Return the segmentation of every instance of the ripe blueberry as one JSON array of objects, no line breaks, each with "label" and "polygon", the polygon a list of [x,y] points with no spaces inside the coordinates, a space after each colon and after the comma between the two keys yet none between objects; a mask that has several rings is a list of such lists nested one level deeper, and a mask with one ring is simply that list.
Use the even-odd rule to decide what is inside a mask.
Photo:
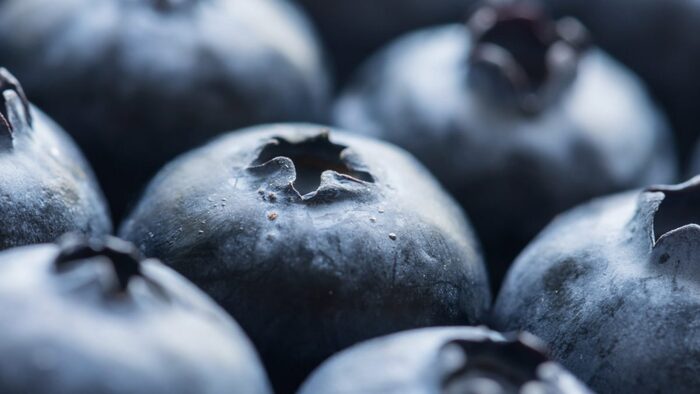
[{"label": "ripe blueberry", "polygon": [[678,186],[660,186],[599,199],[568,212],[553,222],[520,256],[509,273],[496,303],[494,315],[495,327],[506,330],[517,329],[527,330],[540,337],[550,345],[554,357],[599,393],[656,393],[660,392],[693,393],[700,385],[700,377],[696,372],[700,366],[700,317],[697,312],[700,307],[700,267],[697,260],[700,242],[700,177]]},{"label": "ripe blueberry", "polygon": [[473,14],[467,26],[455,25],[433,28],[408,35],[387,48],[368,63],[338,102],[335,111],[336,123],[344,128],[387,140],[405,148],[423,162],[464,206],[484,244],[494,288],[498,286],[506,268],[532,237],[558,213],[592,197],[649,184],[674,180],[676,168],[670,133],[662,115],[652,102],[635,76],[599,50],[589,46],[586,32],[579,23],[571,19],[552,21],[539,10],[523,1],[498,6],[488,5]]},{"label": "ripe blueberry", "polygon": [[528,334],[504,335],[484,328],[462,327],[447,328],[431,328],[414,330],[367,341],[335,355],[316,370],[302,387],[299,394],[401,394],[405,393],[438,394],[495,394],[518,393],[588,394],[589,390],[573,376],[545,355],[540,341]]},{"label": "ripe blueberry", "polygon": [[199,290],[170,269],[155,260],[142,260],[132,244],[113,238],[85,240],[71,236],[63,239],[60,246],[45,244],[12,249],[0,254],[0,308],[4,316],[0,321],[0,391],[4,393],[89,393],[98,394],[245,393],[266,394],[271,392],[263,370],[250,342],[230,317]]},{"label": "ripe blueberry", "polygon": [[256,345],[279,392],[291,392],[315,366],[336,351],[367,338],[422,326],[480,323],[491,301],[484,267],[469,226],[460,209],[421,165],[404,152],[386,143],[310,125],[279,124],[235,132],[187,154],[165,167],[145,191],[144,197],[122,227],[121,235],[137,244],[146,255],[158,257],[201,287],[235,317]]},{"label": "ripe blueberry", "polygon": [[19,82],[6,69],[0,68],[0,250],[35,243],[52,242],[66,232],[77,232],[92,236],[100,236],[111,232],[112,225],[104,198],[95,180],[91,169],[73,142],[58,125],[42,112],[29,103]]},{"label": "ripe blueberry", "polygon": [[11,0],[0,3],[0,62],[16,72],[30,96],[73,135],[92,163],[110,201],[115,219],[119,220],[130,202],[158,169],[178,154],[202,143],[223,131],[272,121],[320,121],[325,118],[329,86],[317,41],[307,22],[292,3],[284,0]]}]

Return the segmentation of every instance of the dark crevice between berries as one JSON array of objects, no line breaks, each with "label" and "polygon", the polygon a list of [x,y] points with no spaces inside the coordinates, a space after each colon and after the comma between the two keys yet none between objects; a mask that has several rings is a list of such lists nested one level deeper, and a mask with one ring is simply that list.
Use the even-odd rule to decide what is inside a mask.
[{"label": "dark crevice between berries", "polygon": [[[5,68],[0,68],[0,145],[5,146],[11,146],[13,135],[17,128],[23,126],[18,124],[13,124],[13,121],[23,122],[27,125],[31,125],[31,115],[29,103],[23,90],[17,79]],[[16,110],[12,107],[19,104],[22,108],[24,114],[18,114],[19,119],[13,120],[13,116],[10,112]],[[19,103],[15,102],[9,102],[13,100],[19,100]],[[14,99],[13,95],[7,94],[14,91]]]},{"label": "dark crevice between berries", "polygon": [[573,19],[563,19],[558,22],[552,20],[534,4],[524,2],[502,5],[487,5],[475,13],[468,23],[473,42],[470,57],[470,67],[469,80],[475,90],[487,99],[502,105],[512,105],[526,113],[538,113],[557,98],[569,85],[575,75],[580,55],[587,46],[588,36],[584,28]]},{"label": "dark crevice between berries", "polygon": [[662,201],[654,215],[653,222],[653,226],[654,242],[656,243],[664,236],[679,229],[689,226],[700,226],[700,181],[698,182],[692,182],[683,187],[677,188],[672,187],[665,189],[658,188],[648,190],[652,192],[660,192],[665,195]]},{"label": "dark crevice between berries", "polygon": [[330,170],[350,177],[355,180],[373,183],[374,179],[370,173],[353,168],[344,160],[343,153],[348,147],[333,143],[329,140],[328,133],[322,133],[317,136],[297,142],[291,142],[281,138],[275,138],[273,143],[266,145],[252,165],[259,166],[279,157],[287,158],[292,161],[296,175],[293,186],[297,193],[303,196],[318,190],[321,185],[321,176],[325,171]]},{"label": "dark crevice between berries", "polygon": [[111,294],[123,294],[127,292],[130,281],[135,277],[142,277],[141,268],[141,256],[137,249],[129,243],[109,236],[103,240],[85,239],[79,236],[70,235],[65,237],[59,242],[61,250],[54,263],[57,272],[64,272],[69,270],[75,265],[97,257],[104,257],[110,262],[118,287],[114,289],[105,289]]},{"label": "dark crevice between berries", "polygon": [[508,341],[470,341],[456,340],[445,345],[441,351],[442,364],[447,368],[448,372],[443,380],[443,394],[455,394],[469,392],[484,392],[486,388],[500,387],[500,392],[507,393],[519,393],[526,383],[539,380],[537,368],[548,360],[543,351],[527,344],[518,338],[513,338]]}]

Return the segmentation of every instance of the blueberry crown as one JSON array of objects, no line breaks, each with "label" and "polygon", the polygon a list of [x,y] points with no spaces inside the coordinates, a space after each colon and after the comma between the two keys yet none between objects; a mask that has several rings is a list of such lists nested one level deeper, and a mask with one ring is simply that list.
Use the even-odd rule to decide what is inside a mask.
[{"label": "blueberry crown", "polygon": [[80,263],[80,262],[98,257],[103,257],[108,260],[116,278],[117,289],[112,289],[119,292],[126,292],[130,281],[133,277],[142,276],[141,269],[141,263],[142,257],[134,245],[114,237],[106,237],[103,239],[86,239],[82,237],[74,235],[68,235],[61,239],[59,243],[61,250],[54,262],[54,267],[59,273],[69,269],[72,265]]},{"label": "blueberry crown", "polygon": [[310,197],[317,195],[323,187],[322,174],[327,171],[331,171],[339,176],[354,182],[365,183],[374,183],[374,178],[366,168],[357,159],[352,157],[352,153],[347,146],[331,142],[328,131],[323,131],[318,134],[303,139],[299,141],[290,141],[281,137],[275,137],[262,147],[256,158],[248,168],[254,172],[260,172],[267,167],[275,165],[289,166],[289,171],[293,171],[293,180],[290,184],[299,196]]},{"label": "blueberry crown", "polygon": [[472,39],[472,46],[469,56],[470,68],[469,83],[486,98],[504,105],[514,106],[522,112],[530,114],[538,113],[551,103],[555,101],[570,84],[576,73],[579,58],[589,44],[587,30],[574,19],[566,18],[556,21],[551,19],[536,5],[526,2],[504,4],[489,4],[479,9],[467,23]]}]

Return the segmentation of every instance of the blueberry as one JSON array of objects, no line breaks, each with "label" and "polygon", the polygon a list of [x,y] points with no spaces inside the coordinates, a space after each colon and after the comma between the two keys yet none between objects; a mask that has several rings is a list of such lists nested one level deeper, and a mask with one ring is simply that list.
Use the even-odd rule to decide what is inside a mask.
[{"label": "blueberry", "polygon": [[358,65],[373,52],[389,41],[402,34],[418,28],[443,23],[463,21],[479,0],[308,0],[297,0],[308,12],[318,27],[322,38],[332,55],[338,79],[344,82]]},{"label": "blueberry", "polygon": [[453,194],[469,214],[484,245],[494,288],[498,286],[510,262],[532,237],[558,213],[595,196],[654,183],[674,181],[676,168],[670,132],[662,114],[654,105],[635,76],[589,43],[585,29],[573,19],[552,20],[528,2],[497,6],[485,6],[476,12],[466,26],[454,25],[433,28],[410,34],[383,50],[367,64],[337,103],[335,110],[336,123],[344,128],[387,140],[405,148],[422,161]]},{"label": "blueberry", "polygon": [[312,125],[277,124],[235,132],[187,154],[165,167],[147,189],[140,203],[121,229],[122,236],[138,245],[146,255],[158,257],[197,284],[234,316],[255,343],[279,392],[291,392],[315,366],[331,354],[358,341],[405,329],[435,325],[473,324],[481,322],[491,301],[484,267],[469,226],[458,206],[415,159],[389,144]]},{"label": "blueberry", "polygon": [[316,37],[294,5],[282,0],[7,0],[0,5],[0,62],[16,72],[32,98],[73,135],[93,165],[109,199],[117,221],[153,174],[170,159],[226,130],[272,121],[321,121],[326,117],[329,85]]},{"label": "blueberry", "polygon": [[41,111],[29,103],[19,82],[5,68],[0,68],[0,250],[34,243],[51,242],[66,232],[77,232],[93,236],[105,235],[111,231],[112,226],[106,203],[89,166],[72,141],[59,126]]},{"label": "blueberry", "polygon": [[517,260],[508,275],[495,307],[494,320],[496,328],[529,330],[548,342],[556,359],[600,393],[656,393],[660,392],[693,393],[700,387],[700,376],[696,373],[700,366],[700,317],[697,312],[700,307],[700,267],[697,260],[700,246],[700,177],[676,186],[660,186],[599,199],[568,212],[553,222]]},{"label": "blueberry", "polygon": [[591,392],[572,375],[545,355],[540,341],[528,334],[505,335],[483,328],[464,327],[420,329],[391,335],[362,343],[335,355],[316,370],[302,387],[299,394],[397,394],[401,393],[430,394],[487,394],[524,393],[587,394]]},{"label": "blueberry", "polygon": [[12,249],[0,254],[0,310],[4,311],[0,324],[0,390],[4,393],[131,393],[270,393],[269,384],[251,344],[236,324],[210,299],[176,273],[155,260],[141,260],[134,245],[112,237],[86,240],[72,235],[62,239],[60,246],[47,244]]}]

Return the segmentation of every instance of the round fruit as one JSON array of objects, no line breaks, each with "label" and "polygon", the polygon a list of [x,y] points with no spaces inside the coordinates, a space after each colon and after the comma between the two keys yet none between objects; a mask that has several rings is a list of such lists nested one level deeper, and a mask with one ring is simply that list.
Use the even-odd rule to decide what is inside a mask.
[{"label": "round fruit", "polygon": [[373,52],[392,39],[402,34],[421,27],[443,23],[463,21],[478,0],[303,0],[297,0],[309,13],[318,27],[322,38],[332,54],[338,78],[343,82],[357,66]]},{"label": "round fruit", "polygon": [[545,355],[538,340],[530,335],[507,336],[482,328],[456,327],[452,328],[432,328],[409,331],[371,340],[353,347],[334,356],[315,371],[301,389],[299,394],[401,394],[405,393],[426,394],[478,394],[533,393],[568,394],[590,394],[589,390],[574,377]]},{"label": "round fruit", "polygon": [[117,219],[153,174],[170,159],[226,130],[272,121],[319,121],[325,118],[329,86],[316,40],[307,23],[294,6],[283,0],[6,0],[0,7],[0,62],[14,70],[36,102],[70,131],[95,167]]},{"label": "round fruit", "polygon": [[573,210],[554,221],[518,259],[509,273],[495,307],[494,319],[497,329],[521,329],[530,331],[539,336],[551,346],[554,357],[599,393],[657,393],[662,392],[687,393],[696,392],[699,386],[700,352],[700,269],[696,258],[700,249],[700,177],[681,185],[649,188],[642,192],[630,192],[598,200]]},{"label": "round fruit", "polygon": [[132,245],[114,238],[86,241],[71,237],[62,240],[61,246],[46,244],[13,249],[0,254],[0,309],[4,312],[0,324],[0,391],[4,393],[130,393],[271,393],[264,372],[250,342],[235,323],[204,294],[171,270],[154,260],[141,260]]},{"label": "round fruit", "polygon": [[494,287],[498,286],[506,268],[532,237],[558,213],[594,196],[654,183],[672,181],[676,171],[670,133],[662,115],[653,105],[639,81],[631,74],[599,50],[588,47],[586,31],[574,19],[552,21],[527,2],[497,6],[485,6],[475,13],[467,26],[453,25],[413,33],[390,46],[367,64],[354,83],[338,101],[335,113],[337,123],[344,128],[387,140],[405,148],[419,158],[457,198],[469,214],[484,245]]},{"label": "round fruit", "polygon": [[484,267],[468,224],[459,208],[419,163],[405,153],[388,144],[340,132],[324,130],[319,125],[270,125],[232,133],[186,155],[167,166],[148,187],[144,197],[121,230],[121,235],[137,244],[146,255],[158,257],[200,286],[237,319],[256,345],[279,392],[291,392],[312,369],[332,353],[367,338],[421,326],[480,323],[491,301]]},{"label": "round fruit", "polygon": [[601,46],[638,73],[648,84],[655,97],[664,107],[677,134],[680,150],[685,162],[692,151],[692,147],[700,135],[698,127],[700,116],[696,103],[700,102],[700,89],[698,89],[696,64],[700,61],[700,2],[692,0],[545,0],[550,8],[559,15],[572,15],[580,19],[592,32]]},{"label": "round fruit", "polygon": [[89,166],[74,144],[61,128],[38,109],[29,103],[18,81],[4,67],[0,69],[0,250],[16,246],[53,241],[66,232],[79,232],[87,235],[98,236],[108,234],[112,227],[105,201]]}]

